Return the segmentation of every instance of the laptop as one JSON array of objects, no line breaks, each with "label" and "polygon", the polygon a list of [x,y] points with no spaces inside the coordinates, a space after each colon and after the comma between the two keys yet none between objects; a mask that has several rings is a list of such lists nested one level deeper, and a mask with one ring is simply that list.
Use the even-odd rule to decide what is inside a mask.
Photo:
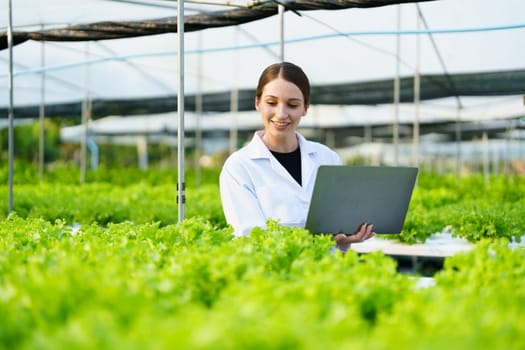
[{"label": "laptop", "polygon": [[314,234],[335,234],[341,232],[348,234],[354,233],[362,223],[373,224],[374,232],[382,234],[396,234],[402,231],[418,172],[418,168],[412,167],[370,166],[320,166],[318,169],[306,222],[305,228]]}]

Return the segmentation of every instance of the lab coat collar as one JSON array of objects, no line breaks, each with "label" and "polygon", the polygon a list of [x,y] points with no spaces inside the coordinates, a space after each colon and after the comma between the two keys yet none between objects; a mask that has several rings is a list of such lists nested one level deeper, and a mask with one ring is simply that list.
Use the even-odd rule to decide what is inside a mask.
[{"label": "lab coat collar", "polygon": [[250,148],[250,152],[247,154],[251,154],[251,158],[254,159],[262,159],[266,158],[267,159],[271,158],[271,155],[268,148],[266,146],[262,140],[262,136],[264,132],[264,131],[260,130],[256,131],[251,142],[249,143],[247,147]]},{"label": "lab coat collar", "polygon": [[[252,141],[247,145],[251,149],[249,153],[252,159],[271,158],[271,154],[269,150],[262,140],[262,138],[264,133],[263,129],[255,132]],[[311,155],[316,153],[315,147],[312,147],[309,143],[303,136],[297,132],[295,133],[298,140],[300,149],[302,154],[307,155],[305,154]]]},{"label": "lab coat collar", "polygon": [[[309,184],[309,182],[313,180],[312,174],[317,168],[311,157],[317,152],[313,144],[309,142],[300,134],[296,132],[296,136],[298,140],[301,153],[302,179],[302,185],[305,189]],[[263,131],[259,130],[254,135],[253,140],[247,145],[250,149],[248,153],[252,155],[250,159],[269,159],[273,169],[282,176],[291,177],[281,164],[271,155],[271,153],[262,140]]]}]

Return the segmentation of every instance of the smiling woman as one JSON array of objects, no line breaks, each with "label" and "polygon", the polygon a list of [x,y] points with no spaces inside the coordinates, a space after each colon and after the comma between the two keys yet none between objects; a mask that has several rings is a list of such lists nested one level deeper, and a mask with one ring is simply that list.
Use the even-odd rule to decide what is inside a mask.
[{"label": "smiling woman", "polygon": [[[289,61],[268,66],[261,74],[256,91],[255,106],[261,115],[264,129],[257,131],[248,145],[234,153],[226,160],[220,176],[220,186],[222,205],[227,222],[232,225],[237,236],[248,236],[254,227],[264,227],[269,219],[277,220],[281,225],[304,227],[318,167],[322,165],[341,165],[341,159],[335,152],[324,145],[307,140],[296,131],[300,121],[307,114],[310,98],[310,86],[308,78],[301,68]],[[364,225],[353,235],[338,234],[333,237],[341,249],[346,250],[350,243],[366,240],[374,234],[370,225]]]}]

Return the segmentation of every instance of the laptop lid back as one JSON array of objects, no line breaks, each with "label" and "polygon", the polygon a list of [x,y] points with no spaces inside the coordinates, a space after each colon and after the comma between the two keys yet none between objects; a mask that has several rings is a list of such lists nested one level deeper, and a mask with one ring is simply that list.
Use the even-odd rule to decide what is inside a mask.
[{"label": "laptop lid back", "polygon": [[318,170],[305,227],[313,233],[334,233],[343,232],[347,234],[355,232],[360,225],[365,222],[373,225],[373,230],[377,233],[400,233],[403,228],[409,204],[419,169],[414,167],[364,166],[320,166]]}]

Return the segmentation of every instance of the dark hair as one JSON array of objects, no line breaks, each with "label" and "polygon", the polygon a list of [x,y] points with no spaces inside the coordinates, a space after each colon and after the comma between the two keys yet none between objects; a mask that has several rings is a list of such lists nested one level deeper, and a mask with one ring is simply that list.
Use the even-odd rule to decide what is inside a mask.
[{"label": "dark hair", "polygon": [[300,67],[290,62],[283,62],[279,63],[276,63],[269,66],[262,72],[257,85],[256,94],[258,100],[262,95],[263,90],[266,84],[280,77],[296,85],[302,91],[305,106],[309,106],[310,100],[310,85],[308,77]]}]

